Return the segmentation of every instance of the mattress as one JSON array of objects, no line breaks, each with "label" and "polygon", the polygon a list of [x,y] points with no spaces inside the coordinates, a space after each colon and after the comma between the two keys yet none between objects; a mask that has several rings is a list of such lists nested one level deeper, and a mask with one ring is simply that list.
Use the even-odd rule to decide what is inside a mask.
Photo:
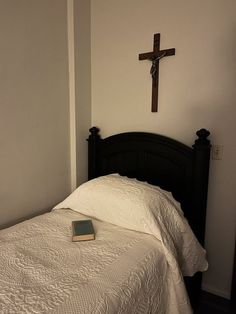
[{"label": "mattress", "polygon": [[0,313],[122,313],[130,313],[187,314],[192,312],[184,285],[175,282],[165,256],[161,242],[152,235],[130,230],[105,222],[93,219],[96,237],[95,241],[71,242],[71,224],[72,220],[87,219],[84,215],[69,209],[57,209],[49,213],[34,218],[0,232]]}]

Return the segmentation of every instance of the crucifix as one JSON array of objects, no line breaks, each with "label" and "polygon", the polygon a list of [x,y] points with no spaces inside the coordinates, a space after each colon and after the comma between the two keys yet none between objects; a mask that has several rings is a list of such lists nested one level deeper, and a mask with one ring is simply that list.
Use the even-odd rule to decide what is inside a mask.
[{"label": "crucifix", "polygon": [[158,102],[158,89],[159,69],[159,60],[167,56],[175,55],[175,48],[160,50],[160,33],[156,33],[158,34],[154,34],[154,36],[153,51],[151,52],[143,53],[139,54],[139,60],[148,60],[152,62],[152,67],[151,65],[150,73],[152,77],[152,112],[157,112]]}]

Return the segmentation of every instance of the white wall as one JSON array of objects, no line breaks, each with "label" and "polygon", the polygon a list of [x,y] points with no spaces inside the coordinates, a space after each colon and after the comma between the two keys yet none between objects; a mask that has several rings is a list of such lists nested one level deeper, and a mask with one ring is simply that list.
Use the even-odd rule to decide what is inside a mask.
[{"label": "white wall", "polygon": [[1,40],[0,59],[0,218],[0,227],[7,225],[47,209],[59,201],[69,193],[69,178],[70,174],[69,143],[68,70],[67,41],[67,31],[66,0],[0,0],[0,36]]},{"label": "white wall", "polygon": [[87,180],[88,167],[87,162],[87,145],[88,131],[91,126],[91,47],[90,43],[91,39],[90,32],[90,0],[76,0],[74,8],[75,24],[75,70],[76,78],[75,82],[76,92],[76,140],[77,152],[76,156],[77,164],[77,183],[80,184]]},{"label": "white wall", "polygon": [[[236,0],[178,0],[119,0],[93,0],[91,4],[91,48],[92,70],[92,124],[100,127],[104,136],[125,131],[149,131],[167,135],[191,145],[195,138],[195,131],[203,126],[211,131],[212,144],[220,144],[224,146],[223,160],[211,162],[207,219],[206,244],[210,266],[204,277],[203,288],[229,298],[231,281],[235,228],[236,196],[235,192],[236,182],[235,170],[236,148],[234,137],[236,133],[235,120],[236,109],[235,105],[236,93],[235,83],[236,73],[235,50]],[[159,113],[151,113],[151,92],[150,63],[146,61],[138,61],[138,54],[153,50],[153,33],[161,33],[161,49],[176,47],[176,55],[161,60],[160,65],[159,96]]]}]

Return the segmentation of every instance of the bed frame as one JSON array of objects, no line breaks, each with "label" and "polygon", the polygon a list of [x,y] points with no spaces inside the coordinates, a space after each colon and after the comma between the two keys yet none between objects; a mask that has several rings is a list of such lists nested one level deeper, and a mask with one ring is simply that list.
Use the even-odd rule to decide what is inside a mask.
[{"label": "bed frame", "polygon": [[[204,129],[197,131],[197,138],[192,148],[175,140],[162,135],[142,132],[135,132],[123,133],[115,135],[102,139],[97,128],[93,126],[90,130],[90,135],[88,139],[88,175],[89,179],[112,173],[117,173],[156,185],[166,190],[171,191],[175,199],[179,201],[193,231],[201,244],[204,245],[205,223],[207,198],[209,166],[210,152],[211,146],[208,137],[211,133]],[[192,304],[196,304],[199,298],[201,287],[201,274],[199,273],[192,277],[185,278],[186,285]]]}]

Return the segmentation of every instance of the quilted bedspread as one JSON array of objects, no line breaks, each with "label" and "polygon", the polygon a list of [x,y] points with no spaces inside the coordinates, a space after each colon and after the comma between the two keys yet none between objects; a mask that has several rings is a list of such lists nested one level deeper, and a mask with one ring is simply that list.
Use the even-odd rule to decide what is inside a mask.
[{"label": "quilted bedspread", "polygon": [[147,313],[170,314],[184,314],[192,313],[184,286],[175,283],[166,259],[161,242],[151,235],[133,231],[97,220],[93,220],[96,236],[95,241],[71,242],[71,220],[85,219],[87,217],[71,210],[59,209],[34,218],[7,229],[0,231],[0,313],[104,313],[140,314]]}]

